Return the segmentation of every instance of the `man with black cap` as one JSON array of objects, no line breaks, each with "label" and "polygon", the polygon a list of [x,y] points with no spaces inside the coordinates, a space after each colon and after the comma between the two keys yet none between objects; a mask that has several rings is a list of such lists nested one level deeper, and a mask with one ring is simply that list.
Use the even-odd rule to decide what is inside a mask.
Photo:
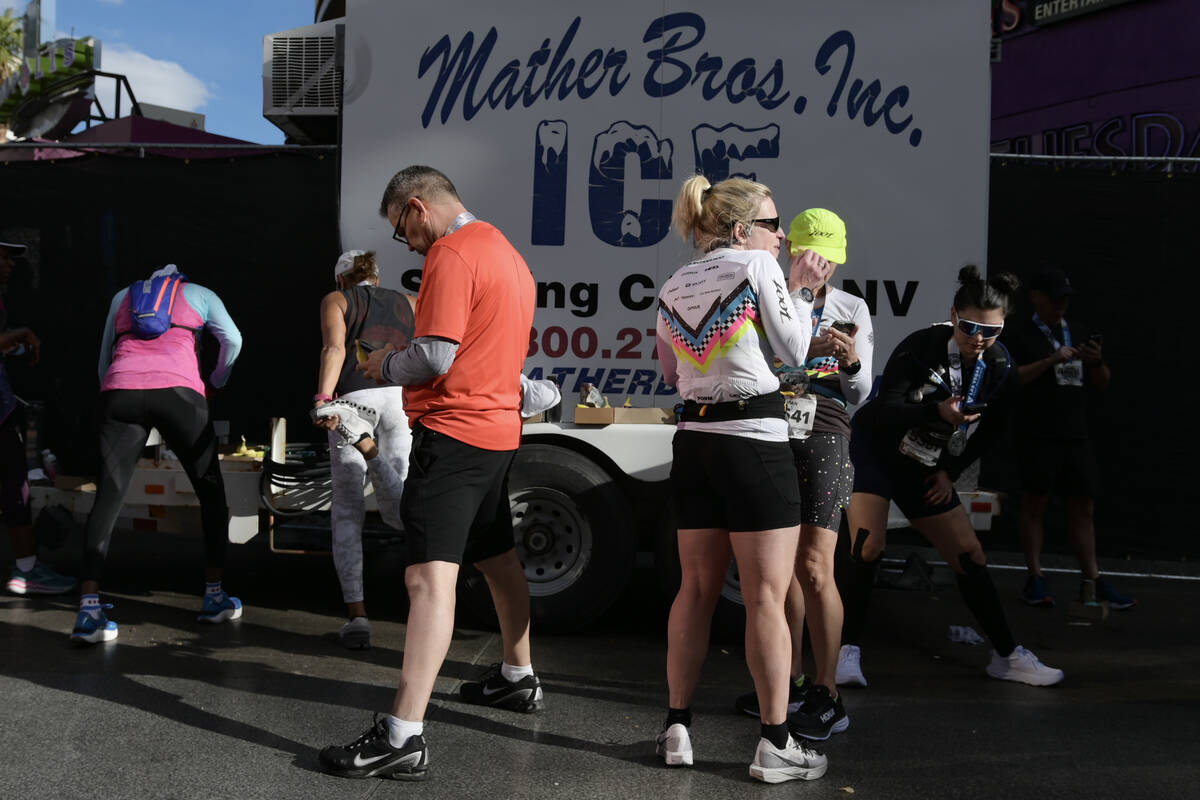
[{"label": "man with black cap", "polygon": [[1044,536],[1044,515],[1053,492],[1065,497],[1068,534],[1082,570],[1081,598],[1107,601],[1113,609],[1127,609],[1136,603],[1100,578],[1095,546],[1094,503],[1098,479],[1087,423],[1088,389],[1105,389],[1112,376],[1102,356],[1102,337],[1076,322],[1068,323],[1064,317],[1075,290],[1064,271],[1048,265],[1038,270],[1029,281],[1029,296],[1034,312],[1031,318],[1015,321],[1005,329],[1004,342],[1019,366],[1020,392],[1017,415],[1019,459],[1022,477],[1022,497],[1019,527],[1029,573],[1022,596],[1029,605],[1051,607],[1055,604],[1042,573],[1040,558]]},{"label": "man with black cap", "polygon": [[[26,352],[35,364],[40,352],[40,340],[32,330],[26,327],[7,330],[7,309],[0,299],[0,507],[11,538],[15,564],[6,588],[14,594],[62,594],[74,588],[75,580],[58,574],[37,560],[30,507],[25,444],[25,427],[20,401],[15,394],[8,377],[5,358]],[[25,245],[0,241],[0,291],[6,289],[14,267],[14,258],[23,254],[26,249]]]}]

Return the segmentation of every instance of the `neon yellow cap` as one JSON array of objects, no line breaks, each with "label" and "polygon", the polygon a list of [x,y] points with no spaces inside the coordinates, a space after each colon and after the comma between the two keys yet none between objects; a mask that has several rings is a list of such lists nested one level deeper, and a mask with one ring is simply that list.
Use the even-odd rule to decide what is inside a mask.
[{"label": "neon yellow cap", "polygon": [[839,264],[846,263],[846,229],[844,221],[834,213],[825,209],[815,208],[806,210],[792,220],[789,231],[788,238],[791,254],[796,256],[802,248],[812,250],[829,261]]}]

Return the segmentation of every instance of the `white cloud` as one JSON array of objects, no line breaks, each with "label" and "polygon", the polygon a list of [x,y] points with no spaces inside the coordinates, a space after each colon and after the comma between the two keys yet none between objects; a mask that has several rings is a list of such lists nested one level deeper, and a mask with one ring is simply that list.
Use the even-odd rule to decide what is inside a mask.
[{"label": "white cloud", "polygon": [[[122,44],[102,44],[101,67],[103,71],[125,75],[138,101],[196,112],[201,111],[214,94],[208,85],[176,62],[156,59]],[[106,113],[114,114],[114,83],[111,79],[97,78],[97,91]],[[123,95],[122,114],[128,114],[128,97]]]}]

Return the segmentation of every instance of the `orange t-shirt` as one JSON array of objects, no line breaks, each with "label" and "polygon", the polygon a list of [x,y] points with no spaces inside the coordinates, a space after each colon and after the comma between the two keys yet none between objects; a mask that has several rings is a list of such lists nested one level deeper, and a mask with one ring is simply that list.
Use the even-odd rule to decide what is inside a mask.
[{"label": "orange t-shirt", "polygon": [[450,371],[428,383],[404,388],[404,405],[412,425],[419,421],[429,428],[481,449],[497,451],[517,449],[520,442],[520,374],[527,354],[535,302],[535,282],[523,258],[496,227],[477,220],[436,241],[427,253],[415,311],[415,337],[442,337],[460,343]]}]

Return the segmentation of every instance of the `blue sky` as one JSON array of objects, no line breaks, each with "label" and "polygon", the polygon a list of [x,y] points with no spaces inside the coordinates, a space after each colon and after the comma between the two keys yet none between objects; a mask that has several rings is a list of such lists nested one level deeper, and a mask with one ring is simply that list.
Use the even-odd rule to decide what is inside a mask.
[{"label": "blue sky", "polygon": [[[102,42],[102,70],[125,73],[138,100],[205,114],[205,128],[210,132],[261,143],[283,143],[283,132],[262,117],[262,38],[267,34],[313,23],[314,0],[56,0],[56,33],[61,36],[93,36]],[[0,0],[0,13],[10,7],[22,15],[26,0]]]}]

